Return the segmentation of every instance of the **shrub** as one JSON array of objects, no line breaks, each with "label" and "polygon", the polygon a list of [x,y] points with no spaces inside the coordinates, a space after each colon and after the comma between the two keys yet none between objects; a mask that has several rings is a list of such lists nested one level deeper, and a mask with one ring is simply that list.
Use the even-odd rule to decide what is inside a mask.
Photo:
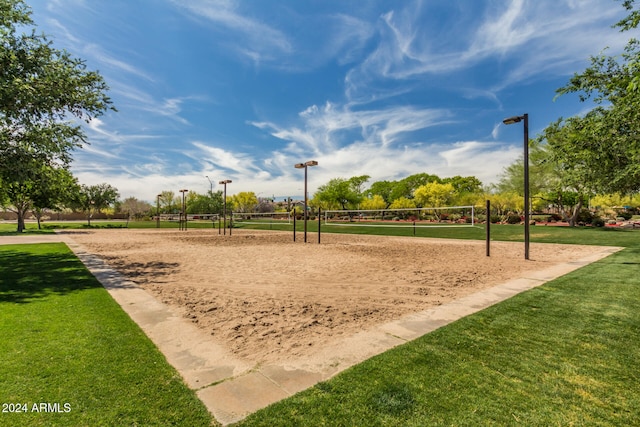
[{"label": "shrub", "polygon": [[513,214],[508,214],[506,222],[509,224],[519,224],[522,220],[520,216],[521,215]]},{"label": "shrub", "polygon": [[455,222],[461,219],[462,216],[459,214],[450,214],[448,219],[451,221]]},{"label": "shrub", "polygon": [[592,212],[591,212],[587,209],[582,209],[578,215],[577,220],[577,222],[587,224],[591,224],[594,218],[594,216]]},{"label": "shrub", "polygon": [[633,216],[631,212],[623,211],[618,214],[618,216],[622,217],[625,220],[630,220]]},{"label": "shrub", "polygon": [[605,221],[603,218],[599,217],[594,217],[592,220],[591,224],[596,227],[602,227],[605,225]]},{"label": "shrub", "polygon": [[547,221],[550,222],[555,222],[560,221],[562,220],[562,216],[554,213],[554,214],[549,215]]},{"label": "shrub", "polygon": [[501,217],[497,215],[491,215],[490,220],[490,222],[496,224],[501,222]]}]

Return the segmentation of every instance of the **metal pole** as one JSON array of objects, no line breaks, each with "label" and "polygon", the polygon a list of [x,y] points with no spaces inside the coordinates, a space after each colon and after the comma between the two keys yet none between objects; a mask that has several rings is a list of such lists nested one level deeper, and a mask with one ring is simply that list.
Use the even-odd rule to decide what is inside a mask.
[{"label": "metal pole", "polygon": [[296,217],[295,208],[293,211],[293,240],[295,243],[296,239]]},{"label": "metal pole", "polygon": [[318,244],[322,243],[321,242],[321,209],[319,206],[318,211]]},{"label": "metal pole", "polygon": [[307,173],[308,167],[305,163],[304,171],[305,169],[304,184],[304,241],[306,244],[307,240],[307,215],[308,217],[307,208]]},{"label": "metal pole", "polygon": [[528,114],[524,114],[524,208],[525,212],[524,212],[525,254],[525,259],[529,261],[530,232],[529,207],[529,153],[528,118]]},{"label": "metal pole", "polygon": [[224,233],[222,234],[226,235],[226,181],[224,184],[224,189],[223,208],[223,219]]},{"label": "metal pole", "polygon": [[156,228],[160,228],[160,214],[159,207],[160,199],[160,195],[158,195],[157,198],[157,215]]},{"label": "metal pole", "polygon": [[485,225],[486,231],[486,256],[489,257],[490,255],[490,225],[491,221],[490,208],[490,202],[488,199],[486,202],[486,221]]}]

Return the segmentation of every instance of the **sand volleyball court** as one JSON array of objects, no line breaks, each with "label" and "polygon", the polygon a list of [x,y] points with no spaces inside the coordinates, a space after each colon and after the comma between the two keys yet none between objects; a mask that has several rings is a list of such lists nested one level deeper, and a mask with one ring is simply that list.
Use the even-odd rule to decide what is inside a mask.
[{"label": "sand volleyball court", "polygon": [[491,258],[486,257],[484,242],[404,237],[364,236],[324,233],[321,244],[311,243],[293,242],[291,233],[235,229],[232,236],[219,235],[217,230],[125,230],[69,231],[68,236],[192,322],[238,357],[257,363],[272,363],[311,357],[324,346],[380,324],[451,301],[533,271],[587,256],[598,249],[590,246],[531,244],[531,260],[524,261],[522,243],[492,242]]}]

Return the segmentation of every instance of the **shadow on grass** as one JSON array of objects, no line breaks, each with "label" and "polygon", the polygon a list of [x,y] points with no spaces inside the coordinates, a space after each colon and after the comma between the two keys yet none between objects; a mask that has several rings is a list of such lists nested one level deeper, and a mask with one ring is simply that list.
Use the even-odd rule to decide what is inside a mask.
[{"label": "shadow on grass", "polygon": [[59,295],[92,288],[100,287],[100,283],[89,273],[83,265],[65,245],[60,243],[38,245],[38,251],[33,250],[33,246],[28,250],[21,249],[19,245],[0,247],[0,302],[26,303],[55,294]]}]

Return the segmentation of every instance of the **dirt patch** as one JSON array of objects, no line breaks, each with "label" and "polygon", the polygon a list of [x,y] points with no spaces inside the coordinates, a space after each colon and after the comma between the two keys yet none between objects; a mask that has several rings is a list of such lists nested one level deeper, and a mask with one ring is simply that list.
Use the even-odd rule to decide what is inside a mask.
[{"label": "dirt patch", "polygon": [[220,236],[216,230],[192,230],[184,232],[163,230],[99,230],[77,234],[70,232],[70,237],[161,300],[174,308],[240,357],[257,362],[283,361],[310,355],[320,347],[337,339],[414,312],[418,312],[523,275],[530,271],[581,258],[593,252],[590,246],[531,244],[531,260],[524,261],[522,243],[492,242],[491,257],[485,257],[484,242],[415,238],[323,234],[323,244],[293,242],[290,233],[234,230],[233,236]]}]

